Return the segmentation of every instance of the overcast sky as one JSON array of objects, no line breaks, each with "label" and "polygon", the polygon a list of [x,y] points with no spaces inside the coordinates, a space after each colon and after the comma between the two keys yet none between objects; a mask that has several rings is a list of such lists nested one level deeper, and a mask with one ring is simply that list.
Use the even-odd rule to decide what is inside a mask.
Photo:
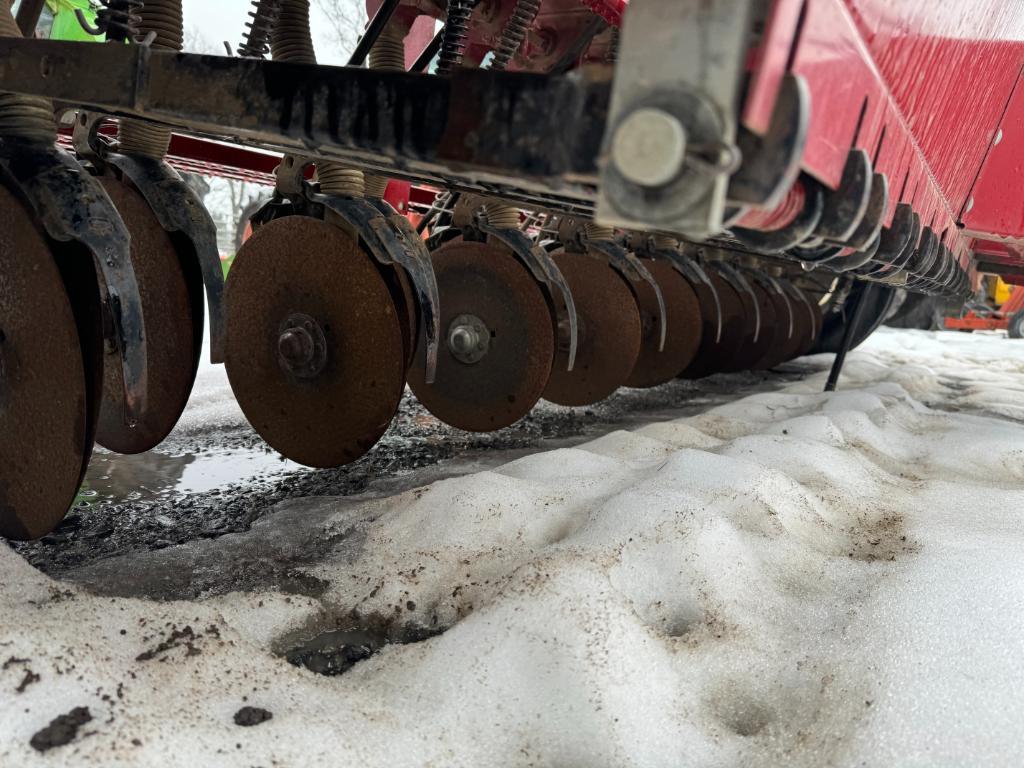
[{"label": "overcast sky", "polygon": [[[250,0],[183,0],[184,18],[187,40],[197,33],[219,53],[223,51],[223,41],[229,41],[233,49],[237,47],[242,38],[251,5]],[[343,64],[348,59],[342,52],[335,51],[325,34],[327,27],[320,13],[314,6],[311,22],[318,61],[325,64]]]}]

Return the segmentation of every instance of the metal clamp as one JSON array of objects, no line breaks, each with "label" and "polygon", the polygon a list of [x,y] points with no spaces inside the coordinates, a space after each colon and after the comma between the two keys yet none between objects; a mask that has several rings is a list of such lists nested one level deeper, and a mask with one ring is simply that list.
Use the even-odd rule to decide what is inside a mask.
[{"label": "metal clamp", "polygon": [[578,318],[570,287],[559,269],[550,255],[521,230],[492,227],[486,221],[484,217],[478,215],[475,226],[482,232],[495,238],[509,248],[533,274],[536,280],[551,290],[557,290],[561,295],[565,304],[570,336],[567,370],[571,372],[574,368],[579,338]]},{"label": "metal clamp", "polygon": [[144,321],[139,290],[130,256],[130,237],[124,223],[102,185],[79,165],[70,154],[49,143],[13,138],[1,138],[0,143],[0,171],[19,188],[48,235],[58,242],[78,242],[91,253],[97,266],[102,297],[109,310],[113,331],[113,340],[121,358],[126,424],[136,424],[147,404],[147,358]]},{"label": "metal clamp", "polygon": [[624,277],[628,280],[634,282],[643,281],[648,283],[654,290],[659,309],[660,338],[658,352],[664,351],[667,334],[667,311],[662,290],[653,276],[644,264],[636,256],[614,241],[605,239],[584,239],[584,244],[589,248],[600,253],[608,259],[610,265]]},{"label": "metal clamp", "polygon": [[387,265],[396,264],[406,272],[415,292],[425,341],[425,382],[435,382],[440,334],[439,293],[429,253],[425,244],[405,218],[398,215],[388,206],[383,210],[369,200],[308,192],[310,202],[319,204],[338,215],[355,230],[366,245],[370,253],[379,263]]}]

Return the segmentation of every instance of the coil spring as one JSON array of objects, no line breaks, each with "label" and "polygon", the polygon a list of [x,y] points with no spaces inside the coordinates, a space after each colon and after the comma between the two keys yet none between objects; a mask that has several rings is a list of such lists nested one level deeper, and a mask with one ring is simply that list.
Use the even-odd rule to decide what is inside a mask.
[{"label": "coil spring", "polygon": [[237,56],[245,58],[265,58],[271,50],[270,42],[273,29],[281,9],[281,0],[252,0],[252,9],[249,13],[250,21],[246,22],[246,30],[242,44],[237,48]]},{"label": "coil spring", "polygon": [[450,75],[455,68],[461,65],[467,44],[468,31],[473,9],[472,0],[448,0],[447,14],[437,68],[437,74],[444,76]]},{"label": "coil spring", "polygon": [[657,250],[663,250],[674,251],[678,250],[679,242],[676,238],[664,235],[654,235],[652,238],[652,245]]},{"label": "coil spring", "polygon": [[521,46],[540,9],[540,0],[517,0],[516,4],[509,19],[502,30],[499,41],[494,50],[494,56],[490,66],[491,70],[504,71]]},{"label": "coil spring", "polygon": [[[56,137],[56,129],[52,108],[49,101],[40,98],[21,96],[8,93],[0,93],[0,135],[10,137],[20,137],[38,139],[44,141],[54,141]],[[1,3],[0,8],[0,37],[21,37],[21,33],[12,14],[8,3]]]},{"label": "coil spring", "polygon": [[588,239],[593,240],[614,240],[615,236],[615,232],[613,227],[598,224],[594,222],[585,222],[585,232]]},{"label": "coil spring", "polygon": [[606,63],[613,64],[617,62],[620,39],[620,31],[618,27],[612,27],[608,50],[607,48],[605,59]]},{"label": "coil spring", "polygon": [[512,206],[500,203],[488,203],[485,207],[485,213],[487,221],[490,226],[503,229],[517,229],[520,225],[520,213],[518,209]]},{"label": "coil spring", "polygon": [[274,24],[271,39],[272,58],[276,61],[283,61],[311,65],[316,65],[316,57],[311,35],[310,20],[310,0],[284,0],[280,7],[280,11]]},{"label": "coil spring", "polygon": [[[401,27],[395,24],[388,24],[369,52],[369,67],[374,70],[387,71],[405,71],[405,49],[404,45],[405,33]],[[384,196],[388,182],[388,177],[366,172],[364,176],[364,192],[366,197],[375,198],[380,198]]]},{"label": "coil spring", "polygon": [[[273,60],[277,61],[316,65],[317,61],[311,35],[309,0],[281,0],[278,13],[272,25],[271,52]],[[335,162],[323,162],[317,164],[317,174],[321,190],[326,194],[341,195],[357,198],[363,197],[365,187],[363,173]]]},{"label": "coil spring", "polygon": [[96,18],[97,29],[106,34],[107,40],[115,42],[138,41],[140,33],[140,25],[142,20],[140,14],[143,4],[142,0],[101,0],[102,7],[97,11]]},{"label": "coil spring", "polygon": [[[153,35],[152,49],[179,51],[184,47],[182,0],[146,0],[146,3],[137,3],[140,7],[137,34],[142,37]],[[172,131],[163,127],[127,120],[122,122],[119,133],[120,152],[162,159],[167,153]],[[137,0],[125,0],[130,4]]]}]

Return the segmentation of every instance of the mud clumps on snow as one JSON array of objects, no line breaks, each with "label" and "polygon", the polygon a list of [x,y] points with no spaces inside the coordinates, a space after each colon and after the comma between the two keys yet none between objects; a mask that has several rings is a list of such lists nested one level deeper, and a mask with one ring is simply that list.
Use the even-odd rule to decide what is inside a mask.
[{"label": "mud clumps on snow", "polygon": [[273,718],[273,713],[265,709],[251,706],[244,706],[236,712],[233,718],[234,723],[241,727],[253,727],[269,721]]},{"label": "mud clumps on snow", "polygon": [[37,751],[42,753],[58,747],[64,746],[75,740],[81,727],[92,721],[92,716],[88,707],[76,707],[68,713],[55,718],[50,724],[33,735],[30,741],[30,746]]},{"label": "mud clumps on snow", "polygon": [[339,622],[341,627],[324,630],[310,636],[306,631],[307,639],[289,642],[282,654],[287,661],[294,666],[304,668],[316,674],[331,677],[343,674],[358,663],[371,657],[387,646],[417,643],[442,634],[446,628],[426,627],[416,624],[399,624],[385,617],[376,615]]}]

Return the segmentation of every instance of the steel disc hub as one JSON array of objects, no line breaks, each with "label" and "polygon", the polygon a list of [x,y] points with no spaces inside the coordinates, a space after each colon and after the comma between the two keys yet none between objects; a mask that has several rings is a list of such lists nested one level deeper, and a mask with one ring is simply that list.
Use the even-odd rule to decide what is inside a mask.
[{"label": "steel disc hub", "polygon": [[435,383],[426,385],[422,347],[415,356],[409,372],[409,386],[423,405],[442,422],[467,431],[490,431],[509,426],[528,414],[540,398],[549,377],[554,356],[555,334],[552,313],[542,288],[506,247],[455,239],[438,248],[432,255],[440,296],[441,327],[446,331],[445,343],[441,344]]},{"label": "steel disc hub", "polygon": [[399,318],[389,290],[375,263],[343,230],[317,219],[291,215],[260,227],[241,249],[232,268],[226,289],[227,333],[225,363],[233,391],[245,415],[262,438],[289,459],[309,466],[327,468],[351,462],[365,454],[384,434],[398,408],[404,386],[405,352]]},{"label": "steel disc hub", "polygon": [[30,223],[29,215],[10,193],[0,186],[0,455],[4,459],[0,478],[0,536],[15,539],[34,539],[49,533],[60,523],[76,495],[90,448],[86,375],[75,317],[59,271],[42,236]]},{"label": "steel disc hub", "polygon": [[653,387],[671,380],[690,365],[700,348],[702,336],[701,306],[696,293],[687,280],[667,261],[656,260],[644,262],[662,290],[667,313],[667,333],[664,350],[659,350],[660,339],[659,312],[654,290],[645,282],[633,283],[634,293],[640,312],[642,327],[642,342],[638,359],[626,383],[630,387]]},{"label": "steel disc hub", "polygon": [[[97,429],[96,441],[105,448],[118,453],[135,454],[150,450],[163,441],[176,424],[187,403],[193,385],[201,344],[202,315],[194,319],[188,282],[175,246],[142,196],[126,182],[107,176],[100,179],[131,234],[131,261],[138,284],[147,334],[147,385],[149,394],[146,408],[134,426],[129,426],[124,419],[124,391],[121,362],[115,347],[107,346],[103,362],[103,393]],[[196,304],[202,313],[201,301]]]},{"label": "steel disc hub", "polygon": [[568,371],[568,329],[560,326],[558,344],[550,378],[544,391],[544,399],[567,406],[585,406],[603,400],[625,384],[634,368],[640,352],[642,330],[638,305],[626,280],[603,259],[584,254],[561,251],[552,257],[568,282],[576,307],[580,330],[577,354],[573,371]]}]

